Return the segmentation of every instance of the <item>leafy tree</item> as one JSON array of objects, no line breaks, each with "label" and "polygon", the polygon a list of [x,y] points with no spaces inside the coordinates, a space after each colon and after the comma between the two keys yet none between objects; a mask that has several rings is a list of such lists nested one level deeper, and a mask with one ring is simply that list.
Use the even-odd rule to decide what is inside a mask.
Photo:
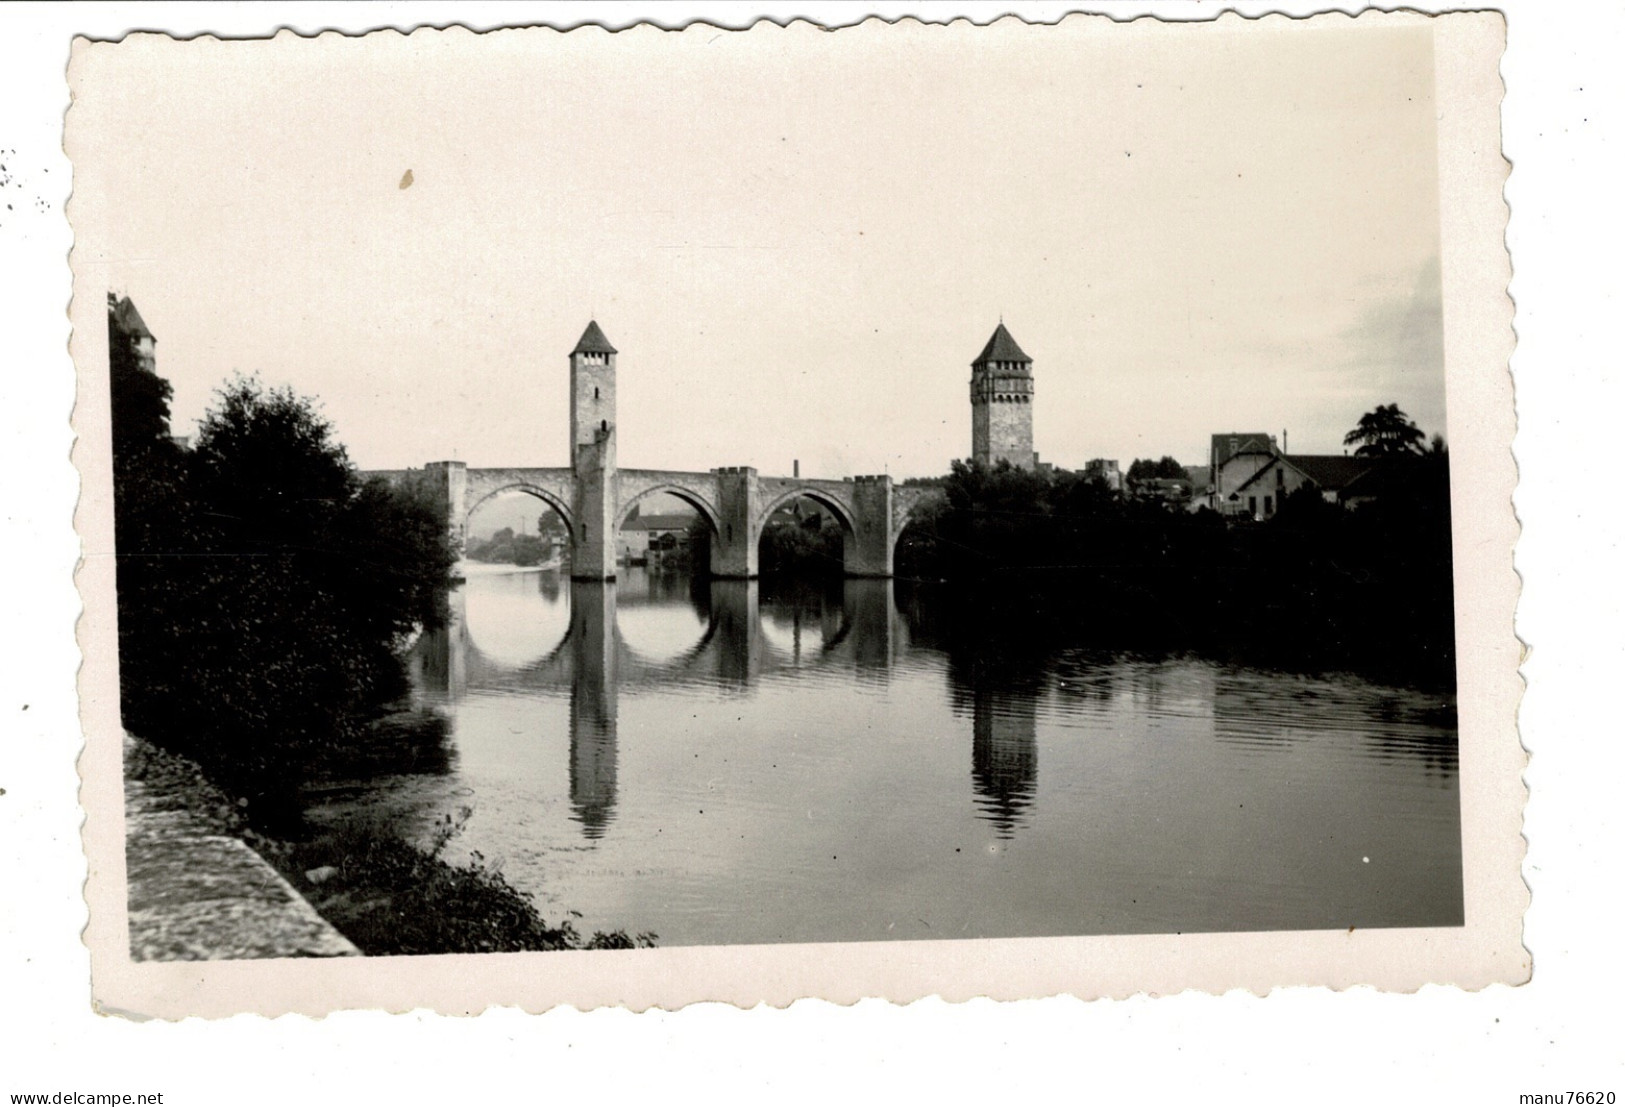
[{"label": "leafy tree", "polygon": [[170,435],[170,404],[172,385],[154,372],[144,368],[113,313],[109,313],[111,423],[115,479],[128,495],[115,499],[115,511],[121,515],[130,515],[139,495],[169,488],[175,479],[181,452]]},{"label": "leafy tree", "polygon": [[513,559],[514,533],[512,527],[503,527],[494,532],[489,539],[470,539],[465,548],[465,556],[472,560],[491,563],[510,563]]},{"label": "leafy tree", "polygon": [[[400,487],[361,479],[312,402],[284,389],[265,389],[256,379],[240,377],[224,386],[200,428],[196,448],[183,456],[182,490],[170,528],[176,548],[127,595],[121,586],[121,617],[134,635],[124,672],[126,726],[158,741],[184,748],[250,796],[294,786],[311,759],[354,737],[379,704],[405,691],[398,647],[413,629],[439,620],[452,557],[432,490],[410,479]],[[121,563],[138,552],[120,548]],[[118,436],[142,425],[128,422]]]},{"label": "leafy tree", "polygon": [[760,538],[759,553],[761,572],[765,575],[778,575],[791,573],[840,574],[844,563],[844,534],[841,524],[821,510],[800,520],[771,522],[764,527]]},{"label": "leafy tree", "polygon": [[922,582],[952,580],[954,600],[915,632],[986,661],[990,653],[1011,657],[1088,642],[1103,648],[1194,649],[1264,664],[1354,666],[1411,681],[1448,686],[1454,671],[1448,453],[1440,451],[1382,458],[1360,482],[1361,506],[1352,510],[1327,501],[1312,487],[1287,497],[1268,527],[1233,527],[1214,512],[1169,511],[1151,499],[1117,497],[1082,476],[957,463],[944,483],[945,499],[919,512],[897,545],[898,576]]},{"label": "leafy tree", "polygon": [[331,428],[310,402],[286,388],[266,390],[256,378],[237,377],[221,389],[200,428],[192,458],[192,485],[200,508],[206,512],[222,552],[261,556],[313,549],[328,532],[359,490],[359,482],[343,447],[333,439]]},{"label": "leafy tree", "polygon": [[979,563],[989,566],[1030,563],[1043,540],[1049,516],[1049,492],[1053,479],[1050,474],[1014,467],[1004,460],[992,467],[955,460],[945,487],[948,509],[944,517],[946,546],[969,566]]},{"label": "leafy tree", "polygon": [[899,573],[927,577],[980,575],[1031,566],[1055,567],[1123,556],[1115,540],[1123,533],[1117,522],[1143,513],[1142,508],[1130,506],[1098,480],[1080,474],[1015,468],[1004,461],[992,466],[956,461],[943,483],[944,500],[917,513],[898,543],[897,562]]},{"label": "leafy tree", "polygon": [[1345,435],[1344,445],[1357,445],[1356,457],[1387,457],[1423,453],[1426,436],[1396,404],[1381,405],[1361,416],[1357,426]]},{"label": "leafy tree", "polygon": [[1144,459],[1135,459],[1131,464],[1127,474],[1127,480],[1134,481],[1153,479],[1167,479],[1188,480],[1188,474],[1184,467],[1173,457],[1165,455],[1158,460]]},{"label": "leafy tree", "polygon": [[135,689],[161,687],[174,665],[174,629],[170,622],[179,589],[166,570],[189,550],[183,452],[171,438],[169,401],[173,392],[169,382],[143,366],[132,344],[135,336],[124,330],[119,314],[109,310],[110,386],[116,558],[122,705],[127,719],[140,713],[143,703]]},{"label": "leafy tree", "polygon": [[521,534],[513,539],[513,563],[522,567],[538,566],[542,561],[548,548],[540,536]]},{"label": "leafy tree", "polygon": [[[562,523],[554,527],[544,527],[544,535],[515,534],[511,527],[500,528],[488,540],[472,540],[466,545],[465,554],[469,559],[483,562],[509,564],[526,567],[539,565],[547,558],[555,535],[562,535]],[[557,518],[552,515],[545,515],[541,521]]]}]

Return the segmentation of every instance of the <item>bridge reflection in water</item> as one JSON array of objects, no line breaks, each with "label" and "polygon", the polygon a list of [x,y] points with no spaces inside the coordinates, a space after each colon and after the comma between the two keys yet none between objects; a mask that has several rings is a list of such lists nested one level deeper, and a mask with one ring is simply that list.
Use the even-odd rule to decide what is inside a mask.
[{"label": "bridge reflection in water", "polygon": [[1035,621],[901,581],[849,580],[817,584],[696,581],[635,571],[615,583],[568,582],[551,573],[475,575],[454,596],[450,625],[422,641],[414,656],[420,705],[447,720],[448,756],[434,767],[338,781],[314,798],[321,821],[388,816],[410,833],[457,803],[476,809],[457,847],[491,857],[547,911],[581,910],[583,929],[650,928],[672,944],[1459,924],[1462,914],[1455,720],[1451,698],[1337,675],[1277,673],[1199,657],[1126,654],[1035,633]]},{"label": "bridge reflection in water", "polygon": [[[686,685],[723,694],[749,690],[764,681],[814,676],[823,668],[871,681],[884,681],[909,645],[890,579],[855,579],[766,587],[754,580],[691,580],[685,577],[636,574],[623,583],[561,580],[555,572],[508,575],[497,588],[489,577],[452,593],[448,626],[426,635],[414,653],[418,688],[431,700],[453,705],[472,692],[569,695],[569,795],[573,817],[589,840],[602,837],[614,820],[617,797],[618,723],[621,694]],[[1035,693],[965,687],[955,690],[973,701],[973,781],[979,811],[1007,837],[1019,824],[1036,788]]]}]

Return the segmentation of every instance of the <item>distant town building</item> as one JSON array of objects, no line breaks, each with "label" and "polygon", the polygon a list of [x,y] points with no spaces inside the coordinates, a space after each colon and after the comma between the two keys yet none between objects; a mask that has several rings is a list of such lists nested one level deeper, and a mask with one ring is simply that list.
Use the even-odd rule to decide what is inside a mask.
[{"label": "distant town building", "polygon": [[[1315,488],[1326,502],[1351,507],[1372,496],[1361,497],[1360,493],[1377,465],[1372,459],[1338,455],[1301,455],[1283,454],[1271,465],[1267,466],[1238,491],[1238,498],[1251,502],[1256,490],[1274,489],[1274,509],[1278,510],[1282,499],[1306,487]],[[1270,514],[1269,494],[1266,490],[1262,499],[1264,517]]]},{"label": "distant town building", "polygon": [[1209,505],[1209,498],[1212,491],[1212,466],[1187,466],[1186,470],[1192,490],[1190,500],[1187,506],[1189,510],[1196,511]]},{"label": "distant town building", "polygon": [[1370,475],[1378,467],[1372,459],[1338,455],[1282,454],[1271,435],[1234,433],[1212,437],[1213,470],[1207,504],[1223,514],[1264,520],[1273,516],[1286,498],[1306,487],[1316,490],[1326,502],[1351,507],[1378,494]]},{"label": "distant town building", "polygon": [[973,429],[973,461],[990,467],[1004,460],[1014,467],[1031,470],[1038,467],[1038,457],[1033,448],[1032,409],[1034,390],[1031,359],[1019,346],[1001,321],[978,357],[973,361],[970,388]]},{"label": "distant town building", "polygon": [[1113,491],[1121,491],[1123,486],[1123,477],[1117,459],[1096,459],[1087,462],[1082,473],[1087,478],[1100,481]]},{"label": "distant town building", "polygon": [[1157,502],[1170,509],[1185,510],[1193,497],[1192,487],[1189,481],[1181,478],[1151,477],[1130,481],[1130,497],[1139,500]]},{"label": "distant town building", "polygon": [[[1216,434],[1211,437],[1209,466],[1211,477],[1208,506],[1225,514],[1245,514],[1245,501],[1239,498],[1240,489],[1277,458],[1278,451],[1274,437],[1262,432],[1233,432],[1226,434]],[[1269,509],[1261,514],[1266,516],[1272,513],[1277,501],[1272,491]],[[1256,500],[1258,494],[1255,489],[1255,510],[1250,514],[1259,515]]]},{"label": "distant town building", "polygon": [[635,514],[621,526],[619,538],[618,563],[625,565],[648,564],[652,550],[669,553],[680,545],[698,517],[693,514]]},{"label": "distant town building", "polygon": [[778,508],[769,517],[763,527],[790,526],[815,529],[822,525],[824,511],[813,501],[804,497],[798,497]]}]

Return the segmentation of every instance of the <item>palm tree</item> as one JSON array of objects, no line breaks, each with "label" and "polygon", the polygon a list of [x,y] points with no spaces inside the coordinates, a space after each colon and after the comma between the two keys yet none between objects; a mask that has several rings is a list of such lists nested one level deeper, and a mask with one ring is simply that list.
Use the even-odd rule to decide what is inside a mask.
[{"label": "palm tree", "polygon": [[1419,455],[1425,452],[1426,435],[1396,404],[1381,405],[1361,416],[1358,425],[1345,436],[1344,445],[1357,445],[1356,457],[1387,457],[1399,455]]}]

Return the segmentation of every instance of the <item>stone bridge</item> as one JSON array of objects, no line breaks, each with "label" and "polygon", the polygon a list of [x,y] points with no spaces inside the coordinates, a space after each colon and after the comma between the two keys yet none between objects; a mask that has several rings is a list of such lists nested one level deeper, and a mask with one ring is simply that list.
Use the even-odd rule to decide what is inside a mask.
[{"label": "stone bridge", "polygon": [[444,508],[449,537],[461,550],[470,514],[498,493],[523,492],[545,503],[560,516],[569,534],[572,578],[580,580],[614,580],[616,575],[616,537],[637,501],[656,492],[669,493],[691,504],[710,529],[710,572],[715,577],[749,579],[758,575],[758,542],[771,513],[797,497],[808,497],[826,508],[843,528],[845,573],[854,577],[891,577],[896,540],[922,502],[936,491],[894,486],[889,476],[859,476],[838,480],[761,476],[754,467],[731,467],[692,472],[621,468],[617,464],[616,351],[595,322],[590,323],[570,355],[571,466],[563,468],[470,468],[458,461],[433,462],[423,469],[374,474],[396,480],[425,479]]},{"label": "stone bridge", "polygon": [[[619,468],[603,487],[606,512],[589,502],[583,512],[583,491],[573,468],[470,468],[460,462],[435,462],[421,470],[370,474],[400,480],[415,472],[428,481],[446,507],[448,532],[460,550],[465,539],[468,521],[474,512],[496,496],[516,492],[530,495],[557,513],[570,536],[573,578],[614,580],[614,540],[639,500],[656,493],[670,494],[691,505],[710,531],[710,573],[716,577],[746,579],[757,577],[759,540],[770,516],[786,504],[802,496],[823,506],[842,527],[844,572],[853,577],[891,577],[897,539],[921,504],[938,494],[934,489],[897,486],[886,476],[862,476],[839,480],[760,476],[755,468],[737,467],[695,472]],[[604,531],[601,539],[591,529],[598,518]]]}]

